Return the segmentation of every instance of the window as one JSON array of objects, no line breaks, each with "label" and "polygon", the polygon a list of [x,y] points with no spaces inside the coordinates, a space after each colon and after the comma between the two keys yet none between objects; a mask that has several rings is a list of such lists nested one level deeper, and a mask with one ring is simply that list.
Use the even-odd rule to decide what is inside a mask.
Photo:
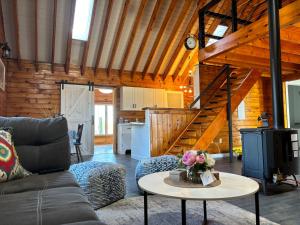
[{"label": "window", "polygon": [[[228,28],[228,26],[224,25],[218,25],[214,32],[213,33],[214,36],[223,37]],[[206,46],[208,46],[218,41],[217,39],[209,38],[208,42],[207,42]]]},{"label": "window", "polygon": [[112,135],[113,133],[113,105],[107,104],[98,104],[96,105],[95,106],[95,135]]},{"label": "window", "polygon": [[244,120],[246,119],[245,108],[245,103],[243,100],[239,105],[237,111],[238,115],[238,119],[240,120]]},{"label": "window", "polygon": [[91,19],[92,12],[94,1],[95,0],[76,0],[75,10],[73,27],[72,38],[78,40],[87,41]]}]

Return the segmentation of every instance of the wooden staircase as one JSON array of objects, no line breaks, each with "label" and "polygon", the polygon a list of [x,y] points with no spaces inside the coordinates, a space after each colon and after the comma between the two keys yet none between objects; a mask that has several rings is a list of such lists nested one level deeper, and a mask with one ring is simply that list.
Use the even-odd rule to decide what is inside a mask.
[{"label": "wooden staircase", "polygon": [[[226,72],[229,67],[224,67],[219,74],[212,82],[202,93],[203,94],[197,98],[200,100],[200,110],[180,134],[165,153],[166,154],[178,154],[191,149],[206,149],[218,134],[227,121],[227,77]],[[253,69],[235,69],[230,72],[231,100],[231,111],[234,111],[260,77],[261,73]]]}]

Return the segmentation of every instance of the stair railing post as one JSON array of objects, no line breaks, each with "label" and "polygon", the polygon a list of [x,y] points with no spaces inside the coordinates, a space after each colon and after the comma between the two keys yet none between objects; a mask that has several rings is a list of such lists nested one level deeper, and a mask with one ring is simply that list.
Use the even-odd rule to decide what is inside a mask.
[{"label": "stair railing post", "polygon": [[231,103],[231,87],[230,72],[230,68],[228,65],[226,73],[227,77],[227,111],[228,129],[228,134],[229,146],[230,162],[232,162],[233,158],[233,142],[232,125],[232,120]]}]

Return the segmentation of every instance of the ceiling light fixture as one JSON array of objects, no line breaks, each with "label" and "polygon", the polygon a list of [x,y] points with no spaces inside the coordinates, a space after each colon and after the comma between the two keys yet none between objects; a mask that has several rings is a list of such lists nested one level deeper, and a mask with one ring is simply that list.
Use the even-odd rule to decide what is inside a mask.
[{"label": "ceiling light fixture", "polygon": [[114,91],[112,89],[102,88],[97,89],[102,93],[105,94],[110,94]]}]

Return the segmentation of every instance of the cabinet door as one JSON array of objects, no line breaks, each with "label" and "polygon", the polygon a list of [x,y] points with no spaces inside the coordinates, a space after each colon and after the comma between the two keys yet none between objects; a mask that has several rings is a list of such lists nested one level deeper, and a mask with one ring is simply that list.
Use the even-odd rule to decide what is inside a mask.
[{"label": "cabinet door", "polygon": [[134,110],[142,110],[144,103],[144,95],[143,91],[144,92],[143,88],[133,88],[134,92],[134,103],[133,101],[134,105]]},{"label": "cabinet door", "polygon": [[134,108],[134,88],[130,87],[122,87],[121,90],[121,110],[133,110]]},{"label": "cabinet door", "polygon": [[179,91],[167,91],[166,93],[167,107],[170,108],[182,108],[184,107],[183,100],[183,93]]},{"label": "cabinet door", "polygon": [[155,107],[161,108],[166,107],[165,100],[165,93],[164,89],[153,89],[155,90],[154,93],[154,103]]},{"label": "cabinet door", "polygon": [[154,91],[155,89],[148,88],[144,88],[143,93],[144,98],[143,103],[143,107],[153,107],[155,106],[154,95],[155,91]]}]

